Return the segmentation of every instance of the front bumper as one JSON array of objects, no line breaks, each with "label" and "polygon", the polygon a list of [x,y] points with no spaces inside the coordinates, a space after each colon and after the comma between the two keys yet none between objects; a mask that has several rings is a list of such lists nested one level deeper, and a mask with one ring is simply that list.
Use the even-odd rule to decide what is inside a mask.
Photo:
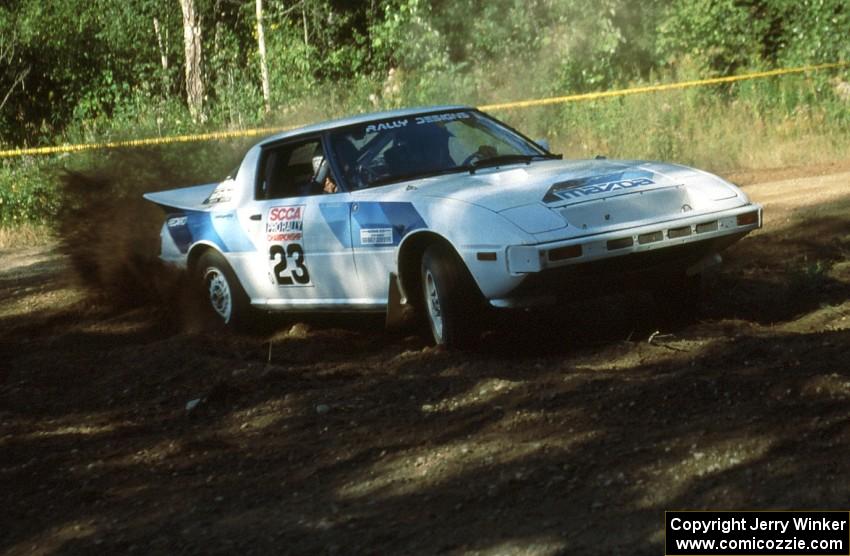
[{"label": "front bumper", "polygon": [[697,272],[719,260],[717,254],[762,225],[762,206],[749,204],[739,208],[600,234],[589,235],[562,241],[526,246],[510,246],[507,251],[508,268],[511,275],[524,275],[522,282],[506,295],[489,300],[492,305],[498,307],[528,306],[556,301],[560,298],[610,293],[630,289],[662,287],[668,276],[689,272]]},{"label": "front bumper", "polygon": [[749,204],[738,208],[684,218],[680,218],[638,227],[599,234],[587,235],[568,240],[530,245],[510,246],[507,250],[508,271],[512,274],[523,274],[540,272],[552,268],[576,265],[633,254],[664,249],[730,236],[742,236],[751,231],[760,228],[762,224],[762,206],[755,204]]}]

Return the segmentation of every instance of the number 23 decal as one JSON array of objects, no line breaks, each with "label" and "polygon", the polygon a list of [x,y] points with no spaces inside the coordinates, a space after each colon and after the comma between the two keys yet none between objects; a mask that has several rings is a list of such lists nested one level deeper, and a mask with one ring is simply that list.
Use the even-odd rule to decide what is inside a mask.
[{"label": "number 23 decal", "polygon": [[[301,245],[297,243],[290,243],[285,246],[278,244],[272,245],[269,250],[269,260],[275,263],[273,267],[273,274],[277,284],[282,286],[297,285],[306,285],[310,283],[310,278],[308,270],[306,266],[304,253]],[[294,267],[290,268],[288,262],[291,258]]]}]

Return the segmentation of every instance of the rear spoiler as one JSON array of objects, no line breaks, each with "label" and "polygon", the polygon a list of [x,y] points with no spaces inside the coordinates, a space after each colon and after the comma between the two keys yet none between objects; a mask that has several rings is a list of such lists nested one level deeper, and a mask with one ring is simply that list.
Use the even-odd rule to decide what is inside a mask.
[{"label": "rear spoiler", "polygon": [[176,210],[207,211],[211,209],[214,204],[209,202],[210,197],[220,183],[214,183],[142,194],[145,199],[161,206],[167,212],[172,212]]}]

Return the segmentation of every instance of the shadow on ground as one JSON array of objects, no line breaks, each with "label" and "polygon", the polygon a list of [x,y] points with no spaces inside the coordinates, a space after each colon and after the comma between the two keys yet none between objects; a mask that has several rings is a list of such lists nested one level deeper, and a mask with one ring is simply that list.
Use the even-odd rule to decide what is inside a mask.
[{"label": "shadow on ground", "polygon": [[357,554],[412,553],[659,554],[664,509],[737,508],[841,508],[850,495],[850,472],[843,463],[850,448],[850,368],[846,224],[831,213],[747,239],[730,251],[730,263],[713,280],[705,312],[698,323],[653,335],[652,302],[641,297],[581,304],[551,320],[528,314],[491,327],[476,350],[456,353],[430,348],[415,334],[381,332],[379,319],[318,318],[300,322],[280,321],[280,328],[261,335],[186,332],[155,308],[116,309],[101,300],[7,317],[0,335],[0,451],[1,552],[10,553],[228,553]]}]

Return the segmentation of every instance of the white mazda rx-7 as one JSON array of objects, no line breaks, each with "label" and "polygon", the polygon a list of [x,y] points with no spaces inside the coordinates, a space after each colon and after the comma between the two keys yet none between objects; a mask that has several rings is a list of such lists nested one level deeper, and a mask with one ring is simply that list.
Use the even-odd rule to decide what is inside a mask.
[{"label": "white mazda rx-7", "polygon": [[247,324],[255,311],[384,311],[392,322],[409,305],[428,321],[434,342],[451,346],[465,343],[475,333],[475,317],[487,307],[507,308],[566,302],[594,291],[604,293],[633,287],[652,290],[661,302],[672,302],[686,310],[695,303],[701,272],[720,261],[719,252],[762,224],[762,209],[735,185],[704,171],[669,163],[604,159],[568,160],[549,152],[546,141],[535,142],[510,127],[470,106],[444,106],[369,114],[307,126],[264,139],[249,150],[238,168],[222,182],[145,194],[167,212],[161,235],[161,259],[187,268],[203,291],[215,316],[230,326]]}]

